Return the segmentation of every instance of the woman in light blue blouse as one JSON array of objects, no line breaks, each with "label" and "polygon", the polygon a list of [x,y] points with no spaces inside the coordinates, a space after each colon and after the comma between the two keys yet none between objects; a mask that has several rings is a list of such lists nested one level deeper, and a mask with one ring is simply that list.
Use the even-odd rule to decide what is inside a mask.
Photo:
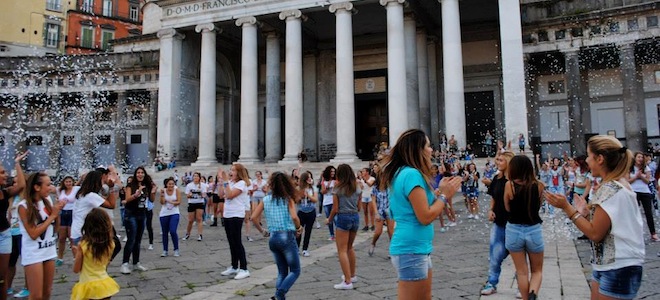
[{"label": "woman in light blue blouse", "polygon": [[432,149],[428,138],[423,131],[416,129],[411,129],[401,134],[389,155],[384,158],[383,169],[380,178],[382,187],[388,189],[391,217],[397,223],[390,245],[390,253],[392,262],[398,274],[398,299],[431,299],[432,265],[430,257],[433,247],[434,228],[432,223],[442,212],[448,199],[451,199],[461,184],[461,177],[444,178],[440,183],[439,188],[434,191],[431,186],[431,159]]},{"label": "woman in light blue blouse", "polygon": [[272,173],[268,184],[272,193],[264,197],[263,201],[259,202],[252,215],[251,219],[259,219],[263,211],[268,221],[268,226],[270,233],[269,247],[274,257],[278,270],[278,276],[276,282],[276,289],[275,296],[270,299],[285,299],[285,295],[300,275],[301,269],[296,238],[302,231],[295,204],[295,200],[299,197],[299,193],[288,176],[280,172]]}]

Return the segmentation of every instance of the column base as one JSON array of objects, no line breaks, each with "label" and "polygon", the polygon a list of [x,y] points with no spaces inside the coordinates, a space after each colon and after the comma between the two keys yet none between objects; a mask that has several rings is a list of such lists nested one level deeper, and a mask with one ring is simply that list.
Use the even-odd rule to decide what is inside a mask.
[{"label": "column base", "polygon": [[289,165],[298,164],[299,162],[298,156],[287,156],[285,155],[283,159],[279,161],[278,160],[278,164],[285,164]]},{"label": "column base", "polygon": [[207,167],[211,166],[218,165],[218,161],[216,159],[210,158],[198,158],[196,162],[192,163],[191,164],[192,167]]},{"label": "column base", "polygon": [[257,157],[249,157],[239,156],[239,158],[236,162],[245,165],[252,165],[256,163],[261,163],[261,160]]},{"label": "column base", "polygon": [[332,163],[348,163],[361,162],[361,160],[354,154],[337,154],[334,158],[329,161]]},{"label": "column base", "polygon": [[264,160],[265,163],[277,163],[283,158],[279,157],[266,157]]}]

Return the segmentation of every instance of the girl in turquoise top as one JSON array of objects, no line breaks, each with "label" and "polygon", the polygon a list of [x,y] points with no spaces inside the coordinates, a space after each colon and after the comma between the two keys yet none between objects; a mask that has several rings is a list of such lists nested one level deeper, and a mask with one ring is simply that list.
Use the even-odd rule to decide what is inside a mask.
[{"label": "girl in turquoise top", "polygon": [[461,177],[449,177],[442,180],[438,189],[434,191],[431,187],[431,159],[432,149],[428,138],[423,131],[416,129],[411,129],[401,134],[389,155],[383,159],[383,170],[380,177],[382,187],[387,188],[390,201],[390,214],[396,225],[390,246],[390,251],[392,262],[398,274],[398,291],[399,299],[431,299],[432,267],[430,257],[434,234],[433,222],[442,212],[448,199],[451,199],[461,183]]}]

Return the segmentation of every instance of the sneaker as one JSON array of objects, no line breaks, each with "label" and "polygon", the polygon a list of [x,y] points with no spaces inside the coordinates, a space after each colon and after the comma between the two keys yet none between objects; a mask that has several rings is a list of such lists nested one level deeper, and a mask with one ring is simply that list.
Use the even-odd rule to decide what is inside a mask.
[{"label": "sneaker", "polygon": [[29,297],[30,294],[28,289],[27,288],[23,288],[21,291],[13,295],[16,298],[24,298]]},{"label": "sneaker", "polygon": [[174,250],[174,255],[172,256],[176,257],[180,257],[180,253],[178,249],[176,250]]},{"label": "sneaker", "polygon": [[56,259],[55,266],[58,267],[62,266],[63,264],[63,260],[61,259]]},{"label": "sneaker", "polygon": [[246,239],[247,237],[247,241],[252,242],[254,241],[251,237],[247,236]]},{"label": "sneaker", "polygon": [[153,244],[149,244],[148,249],[149,250],[154,250]]},{"label": "sneaker", "polygon": [[447,227],[441,227],[440,230],[441,233],[445,233],[447,231]]},{"label": "sneaker", "polygon": [[517,290],[516,295],[516,299],[522,299],[522,295],[519,290],[518,292]]},{"label": "sneaker", "polygon": [[315,221],[315,225],[316,229],[320,229],[321,227],[320,223],[317,221]]},{"label": "sneaker", "polygon": [[144,272],[149,270],[145,267],[141,265],[142,264],[138,262],[138,263],[134,265],[134,269]]},{"label": "sneaker", "polygon": [[453,227],[457,225],[457,223],[452,221],[453,222],[449,222],[447,226],[449,227]]},{"label": "sneaker", "polygon": [[660,242],[660,239],[657,234],[655,234],[651,236],[650,240],[653,242]]},{"label": "sneaker", "polygon": [[129,268],[129,264],[127,263],[123,263],[120,268],[120,272],[123,274],[131,274],[131,269]]},{"label": "sneaker", "polygon": [[334,236],[330,236],[328,239],[328,241],[334,241],[335,239],[335,237]]},{"label": "sneaker", "polygon": [[373,224],[370,228],[371,231],[375,231],[375,227]]},{"label": "sneaker", "polygon": [[247,270],[245,270],[239,269],[235,277],[234,278],[235,280],[246,279],[244,278],[250,277],[250,272]]},{"label": "sneaker", "polygon": [[309,257],[310,255],[309,251],[305,250],[303,250],[302,255],[304,257]]},{"label": "sneaker", "polygon": [[163,251],[160,256],[161,257],[167,257],[168,256],[168,252],[167,251]]},{"label": "sneaker", "polygon": [[475,220],[479,220],[480,219],[479,215],[475,214],[474,217]]},{"label": "sneaker", "polygon": [[372,257],[375,251],[375,245],[371,244],[373,245],[370,245],[370,247],[368,251],[368,255],[371,257]]},{"label": "sneaker", "polygon": [[263,237],[270,237],[270,232],[266,230],[262,233],[263,235]]},{"label": "sneaker", "polygon": [[334,289],[341,290],[352,290],[353,288],[353,284],[351,283],[348,284],[343,281],[341,283],[337,284],[334,285]]},{"label": "sneaker", "polygon": [[125,227],[122,226],[120,229],[120,232],[125,232]]},{"label": "sneaker", "polygon": [[[352,278],[351,276],[351,283],[359,282],[358,281],[358,280],[357,276],[353,276]],[[345,279],[344,275],[341,276],[342,280],[346,280]]]},{"label": "sneaker", "polygon": [[203,239],[202,235],[200,234],[198,237],[197,241],[202,241]]},{"label": "sneaker", "polygon": [[11,295],[15,293],[15,292],[12,288],[8,288],[7,291],[7,295]]},{"label": "sneaker", "polygon": [[190,237],[190,235],[189,234],[185,234],[185,236],[181,239],[184,241],[188,240]]},{"label": "sneaker", "polygon": [[369,229],[369,227],[368,226],[364,226],[362,229],[362,231],[368,231]]},{"label": "sneaker", "polygon": [[127,237],[125,236],[122,241],[123,242],[127,242]]},{"label": "sneaker", "polygon": [[474,215],[470,214],[469,216],[468,214],[468,219],[473,219],[474,217]]},{"label": "sneaker", "polygon": [[489,282],[487,282],[481,291],[481,295],[491,295],[496,293],[497,291],[496,287],[494,286]]},{"label": "sneaker", "polygon": [[237,274],[240,271],[237,269],[235,269],[230,266],[225,271],[221,272],[221,275],[224,276],[228,276]]}]

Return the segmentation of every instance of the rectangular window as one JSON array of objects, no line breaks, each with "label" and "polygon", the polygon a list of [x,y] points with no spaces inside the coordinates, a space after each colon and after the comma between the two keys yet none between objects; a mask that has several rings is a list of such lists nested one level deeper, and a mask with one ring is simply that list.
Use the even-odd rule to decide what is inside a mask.
[{"label": "rectangular window", "polygon": [[648,16],[647,19],[647,28],[653,28],[658,27],[658,17],[656,16]]},{"label": "rectangular window", "polygon": [[102,43],[101,48],[104,50],[108,50],[109,48],[109,41],[114,39],[114,31],[104,30],[102,30]]},{"label": "rectangular window", "polygon": [[565,39],[566,35],[566,30],[562,29],[563,30],[559,30],[555,31],[555,38],[556,40],[560,40]]},{"label": "rectangular window", "polygon": [[80,46],[86,48],[93,48],[94,40],[94,28],[90,26],[91,27],[82,27],[81,30]]},{"label": "rectangular window", "polygon": [[109,135],[99,135],[95,137],[96,139],[96,144],[99,145],[110,145],[111,143],[111,136]]},{"label": "rectangular window", "polygon": [[93,0],[82,0],[81,6],[80,9],[85,12],[89,13],[93,13]]},{"label": "rectangular window", "polygon": [[141,144],[142,142],[142,136],[138,134],[131,134],[130,139],[130,144]]},{"label": "rectangular window", "polygon": [[71,146],[75,145],[75,136],[72,136],[67,135],[63,136],[63,145],[66,146]]},{"label": "rectangular window", "polygon": [[139,11],[138,6],[134,5],[131,5],[129,11],[129,18],[133,21],[137,22],[139,19]]},{"label": "rectangular window", "polygon": [[100,111],[102,112],[97,112],[95,117],[95,121],[100,122],[108,122],[112,121],[112,113],[109,111]]},{"label": "rectangular window", "polygon": [[601,33],[601,27],[597,25],[595,26],[591,26],[590,29],[590,35],[600,35]]},{"label": "rectangular window", "polygon": [[538,41],[540,42],[544,42],[549,40],[547,31],[540,31],[537,33],[538,37]]},{"label": "rectangular window", "polygon": [[104,16],[112,16],[113,2],[112,0],[103,0],[103,10],[102,12]]},{"label": "rectangular window", "polygon": [[141,75],[137,74],[135,75],[133,75],[133,81],[136,82],[140,82],[141,80]]},{"label": "rectangular window", "polygon": [[634,31],[639,30],[638,21],[637,19],[629,19],[631,20],[627,20],[627,25],[628,31]]},{"label": "rectangular window", "polygon": [[610,22],[608,26],[609,26],[609,32],[614,33],[620,32],[619,31],[619,23],[617,22]]},{"label": "rectangular window", "polygon": [[558,80],[556,81],[549,81],[548,84],[548,93],[551,94],[561,94],[565,93],[565,87],[564,80]]},{"label": "rectangular window", "polygon": [[59,44],[60,26],[57,24],[47,23],[46,26],[46,35],[45,46],[51,48],[57,48]]},{"label": "rectangular window", "polygon": [[47,10],[56,11],[61,11],[61,5],[60,0],[47,0],[46,3],[46,8]]},{"label": "rectangular window", "polygon": [[132,110],[130,113],[130,120],[133,121],[142,121],[143,119],[143,111],[139,110]]},{"label": "rectangular window", "polygon": [[42,146],[43,144],[43,137],[41,136],[29,136],[27,141],[27,145],[30,146]]},{"label": "rectangular window", "polygon": [[583,35],[583,29],[580,27],[576,27],[571,29],[571,35],[574,37],[582,37]]}]

